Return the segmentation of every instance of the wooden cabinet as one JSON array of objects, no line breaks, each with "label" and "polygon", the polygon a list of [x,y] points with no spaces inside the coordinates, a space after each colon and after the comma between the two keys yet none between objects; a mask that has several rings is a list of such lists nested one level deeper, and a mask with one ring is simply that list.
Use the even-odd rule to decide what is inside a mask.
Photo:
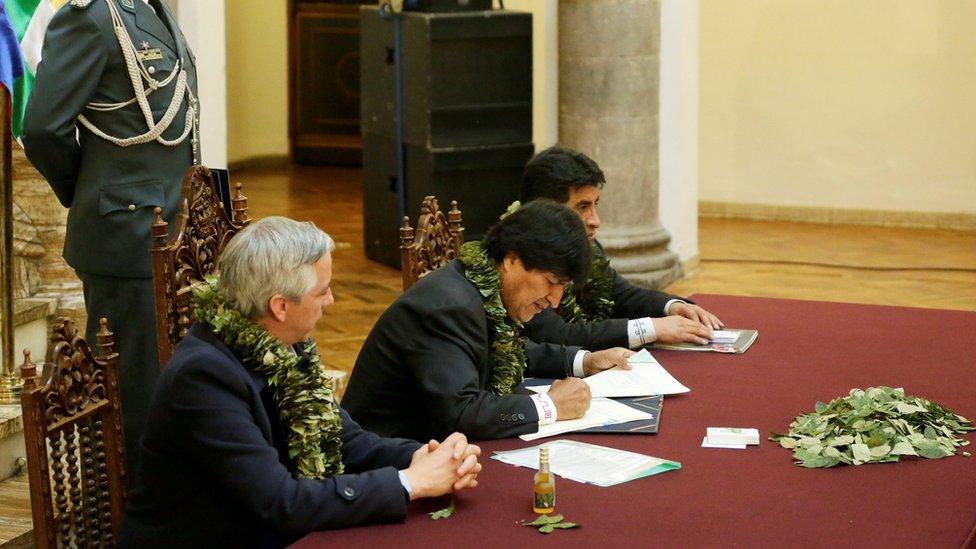
[{"label": "wooden cabinet", "polygon": [[362,160],[362,143],[359,114],[360,107],[359,62],[359,2],[316,2],[292,0],[290,4],[289,39],[289,133],[293,162],[300,164],[315,163],[360,164]]}]

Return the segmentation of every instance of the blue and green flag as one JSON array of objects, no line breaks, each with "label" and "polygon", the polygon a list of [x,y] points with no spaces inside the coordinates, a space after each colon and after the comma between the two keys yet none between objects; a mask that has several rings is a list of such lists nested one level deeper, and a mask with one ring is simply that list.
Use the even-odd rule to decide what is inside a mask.
[{"label": "blue and green flag", "polygon": [[0,1],[0,85],[9,91],[13,89],[14,82],[23,75],[23,65],[18,41],[5,9],[5,4]]},{"label": "blue and green flag", "polygon": [[[48,26],[55,13],[67,0],[0,0],[0,6],[13,32],[14,38],[12,44],[7,35],[2,38],[3,49],[0,53],[8,60],[0,60],[0,64],[17,57],[23,68],[23,72],[10,83],[5,82],[12,94],[11,124],[13,137],[19,138],[22,130],[25,108],[33,85],[35,72],[40,60],[44,36]],[[0,32],[7,32],[1,28]]]}]

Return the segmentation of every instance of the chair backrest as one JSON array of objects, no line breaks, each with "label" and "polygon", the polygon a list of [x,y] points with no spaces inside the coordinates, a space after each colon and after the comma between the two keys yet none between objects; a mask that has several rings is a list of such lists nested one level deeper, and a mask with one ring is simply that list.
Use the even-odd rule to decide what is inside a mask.
[{"label": "chair backrest", "polygon": [[457,201],[451,201],[451,209],[446,216],[439,208],[437,198],[428,195],[423,200],[416,228],[411,227],[409,217],[405,215],[400,232],[401,268],[404,291],[428,273],[442,266],[460,255],[461,247],[464,241],[461,214]]},{"label": "chair backrest", "polygon": [[203,166],[192,166],[186,173],[183,182],[181,201],[171,236],[158,208],[151,228],[153,241],[152,256],[158,355],[160,368],[165,366],[177,344],[185,335],[194,318],[191,288],[216,271],[217,259],[229,240],[249,223],[247,212],[247,198],[243,195],[240,182],[235,187],[235,193],[232,199],[232,219],[228,218],[219,194],[216,179],[211,171]]},{"label": "chair backrest", "polygon": [[88,343],[81,337],[71,319],[59,318],[52,332],[52,362],[45,365],[43,377],[37,378],[37,370],[27,350],[21,370],[23,381],[21,400],[35,544],[37,548],[66,547],[112,546],[123,517],[126,477],[120,403],[116,373],[117,354],[113,349],[113,338],[103,317],[97,337],[98,357],[93,356]]}]

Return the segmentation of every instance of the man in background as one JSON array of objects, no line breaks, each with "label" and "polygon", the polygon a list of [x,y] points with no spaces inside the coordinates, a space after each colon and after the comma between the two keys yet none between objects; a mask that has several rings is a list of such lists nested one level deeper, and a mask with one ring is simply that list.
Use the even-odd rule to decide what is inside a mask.
[{"label": "man in background", "polygon": [[712,335],[712,330],[722,328],[722,322],[714,315],[689,300],[658,291],[638,287],[628,282],[613,269],[596,237],[601,223],[597,212],[601,189],[606,182],[604,174],[595,161],[575,150],[556,146],[540,152],[529,161],[523,173],[520,198],[522,203],[543,197],[560,202],[577,213],[584,223],[591,246],[592,263],[588,279],[584,282],[567,288],[558,306],[542,312],[525,324],[525,335],[534,341],[583,346],[590,349],[602,349],[615,346],[636,348],[658,341],[668,343],[686,342],[704,344]]}]

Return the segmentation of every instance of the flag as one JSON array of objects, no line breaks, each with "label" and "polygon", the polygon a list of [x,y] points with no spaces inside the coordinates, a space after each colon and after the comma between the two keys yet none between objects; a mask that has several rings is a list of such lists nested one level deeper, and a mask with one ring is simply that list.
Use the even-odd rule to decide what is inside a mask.
[{"label": "flag", "polygon": [[23,74],[14,81],[11,88],[12,98],[11,123],[13,136],[18,139],[21,134],[25,109],[33,85],[36,69],[41,59],[41,52],[45,33],[50,22],[56,12],[67,0],[0,0],[0,5],[6,5],[5,10],[19,46],[18,53],[23,64]]},{"label": "flag", "polygon": [[0,86],[4,87],[11,93],[15,81],[23,75],[23,64],[17,38],[6,12],[4,3],[0,3]]}]

